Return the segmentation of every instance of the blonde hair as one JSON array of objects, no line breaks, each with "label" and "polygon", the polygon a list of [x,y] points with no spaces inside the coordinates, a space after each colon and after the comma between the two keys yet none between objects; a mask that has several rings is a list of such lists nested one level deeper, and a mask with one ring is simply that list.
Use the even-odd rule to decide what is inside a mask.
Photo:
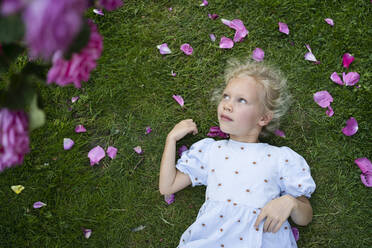
[{"label": "blonde hair", "polygon": [[264,88],[263,101],[264,112],[271,112],[273,115],[272,119],[267,125],[262,128],[260,135],[261,137],[265,137],[272,133],[279,128],[280,119],[287,111],[289,109],[291,96],[288,91],[286,79],[280,70],[273,67],[262,62],[257,62],[250,60],[242,62],[236,59],[228,60],[228,64],[225,71],[225,81],[222,86],[215,90],[213,94],[212,100],[218,103],[221,98],[222,93],[229,81],[235,78],[239,78],[249,76],[255,79],[256,82]]}]

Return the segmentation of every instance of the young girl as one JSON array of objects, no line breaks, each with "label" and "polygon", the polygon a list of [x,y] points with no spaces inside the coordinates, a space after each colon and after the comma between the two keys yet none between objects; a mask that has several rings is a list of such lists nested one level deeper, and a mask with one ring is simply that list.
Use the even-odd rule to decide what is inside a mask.
[{"label": "young girl", "polygon": [[226,83],[217,109],[218,119],[221,130],[229,135],[231,139],[216,141],[208,137],[193,144],[189,150],[183,153],[175,166],[176,142],[189,133],[197,134],[198,130],[192,119],[184,120],[177,124],[168,134],[161,163],[159,186],[160,194],[171,194],[177,192],[190,185],[206,185],[206,200],[199,211],[196,221],[183,233],[178,248],[215,248],[219,247],[234,248],[247,247],[252,248],[297,247],[290,225],[287,220],[289,215],[297,225],[306,225],[312,220],[312,208],[308,199],[315,190],[315,184],[311,176],[309,167],[303,157],[287,147],[278,147],[258,142],[259,137],[275,130],[278,126],[280,117],[286,112],[289,100],[286,88],[286,81],[279,72],[260,63],[250,62],[242,64],[234,60],[227,69],[225,79]]}]

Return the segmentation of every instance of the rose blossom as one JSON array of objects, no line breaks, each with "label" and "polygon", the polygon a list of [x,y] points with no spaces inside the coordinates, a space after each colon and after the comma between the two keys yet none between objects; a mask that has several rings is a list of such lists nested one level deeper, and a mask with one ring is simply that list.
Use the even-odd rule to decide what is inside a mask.
[{"label": "rose blossom", "polygon": [[80,53],[74,53],[69,61],[64,60],[60,51],[56,53],[53,58],[53,66],[49,71],[47,77],[47,83],[55,82],[57,85],[64,86],[73,82],[76,88],[81,88],[81,81],[88,81],[90,76],[90,72],[96,67],[96,60],[100,57],[103,47],[103,40],[100,34],[98,33],[96,25],[91,21],[89,19],[90,33],[90,39],[86,47],[81,50]]},{"label": "rose blossom", "polygon": [[99,0],[99,5],[103,7],[107,10],[110,11],[112,11],[122,6],[123,4],[124,3],[120,0]]},{"label": "rose blossom", "polygon": [[26,42],[29,48],[29,54],[31,58],[41,57],[44,59],[49,60],[54,53],[59,50],[65,52],[69,47],[71,43],[79,32],[81,28],[83,19],[83,14],[87,6],[87,0],[61,0],[57,1],[51,0],[33,0],[28,4],[23,13],[23,18],[26,28],[26,32],[25,36]]},{"label": "rose blossom", "polygon": [[24,155],[29,152],[28,120],[28,118],[24,111],[12,111],[4,108],[0,110],[0,172],[9,167],[19,164],[23,163]]}]

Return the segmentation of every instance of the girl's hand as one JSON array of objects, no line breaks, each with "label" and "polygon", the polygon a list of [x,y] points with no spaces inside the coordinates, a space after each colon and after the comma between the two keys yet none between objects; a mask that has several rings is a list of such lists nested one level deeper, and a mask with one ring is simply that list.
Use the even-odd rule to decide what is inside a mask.
[{"label": "girl's hand", "polygon": [[291,213],[291,212],[295,205],[295,198],[289,195],[285,195],[278,198],[272,200],[265,205],[258,217],[254,225],[257,229],[262,220],[266,219],[264,223],[263,232],[271,232],[275,233],[279,230],[283,223],[287,220]]},{"label": "girl's hand", "polygon": [[193,120],[191,119],[186,119],[188,120],[184,120],[175,125],[175,126],[170,132],[168,135],[167,139],[172,139],[176,141],[180,140],[181,139],[185,136],[190,133],[193,133],[194,135],[198,133],[197,127]]}]

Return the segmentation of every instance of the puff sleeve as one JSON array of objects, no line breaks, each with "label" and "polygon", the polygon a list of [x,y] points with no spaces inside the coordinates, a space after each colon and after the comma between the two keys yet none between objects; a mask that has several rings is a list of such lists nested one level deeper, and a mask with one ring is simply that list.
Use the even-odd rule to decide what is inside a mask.
[{"label": "puff sleeve", "polygon": [[315,183],[311,175],[309,166],[303,157],[291,149],[287,147],[280,147],[281,153],[279,165],[280,166],[279,170],[280,184],[282,195],[289,194],[294,197],[298,197],[303,195],[310,198],[316,187]]},{"label": "puff sleeve", "polygon": [[212,145],[215,141],[210,138],[206,138],[193,144],[190,149],[184,152],[179,160],[177,161],[176,168],[180,171],[188,175],[189,176],[193,186],[203,185],[207,185],[208,171],[208,158],[210,149]]}]

